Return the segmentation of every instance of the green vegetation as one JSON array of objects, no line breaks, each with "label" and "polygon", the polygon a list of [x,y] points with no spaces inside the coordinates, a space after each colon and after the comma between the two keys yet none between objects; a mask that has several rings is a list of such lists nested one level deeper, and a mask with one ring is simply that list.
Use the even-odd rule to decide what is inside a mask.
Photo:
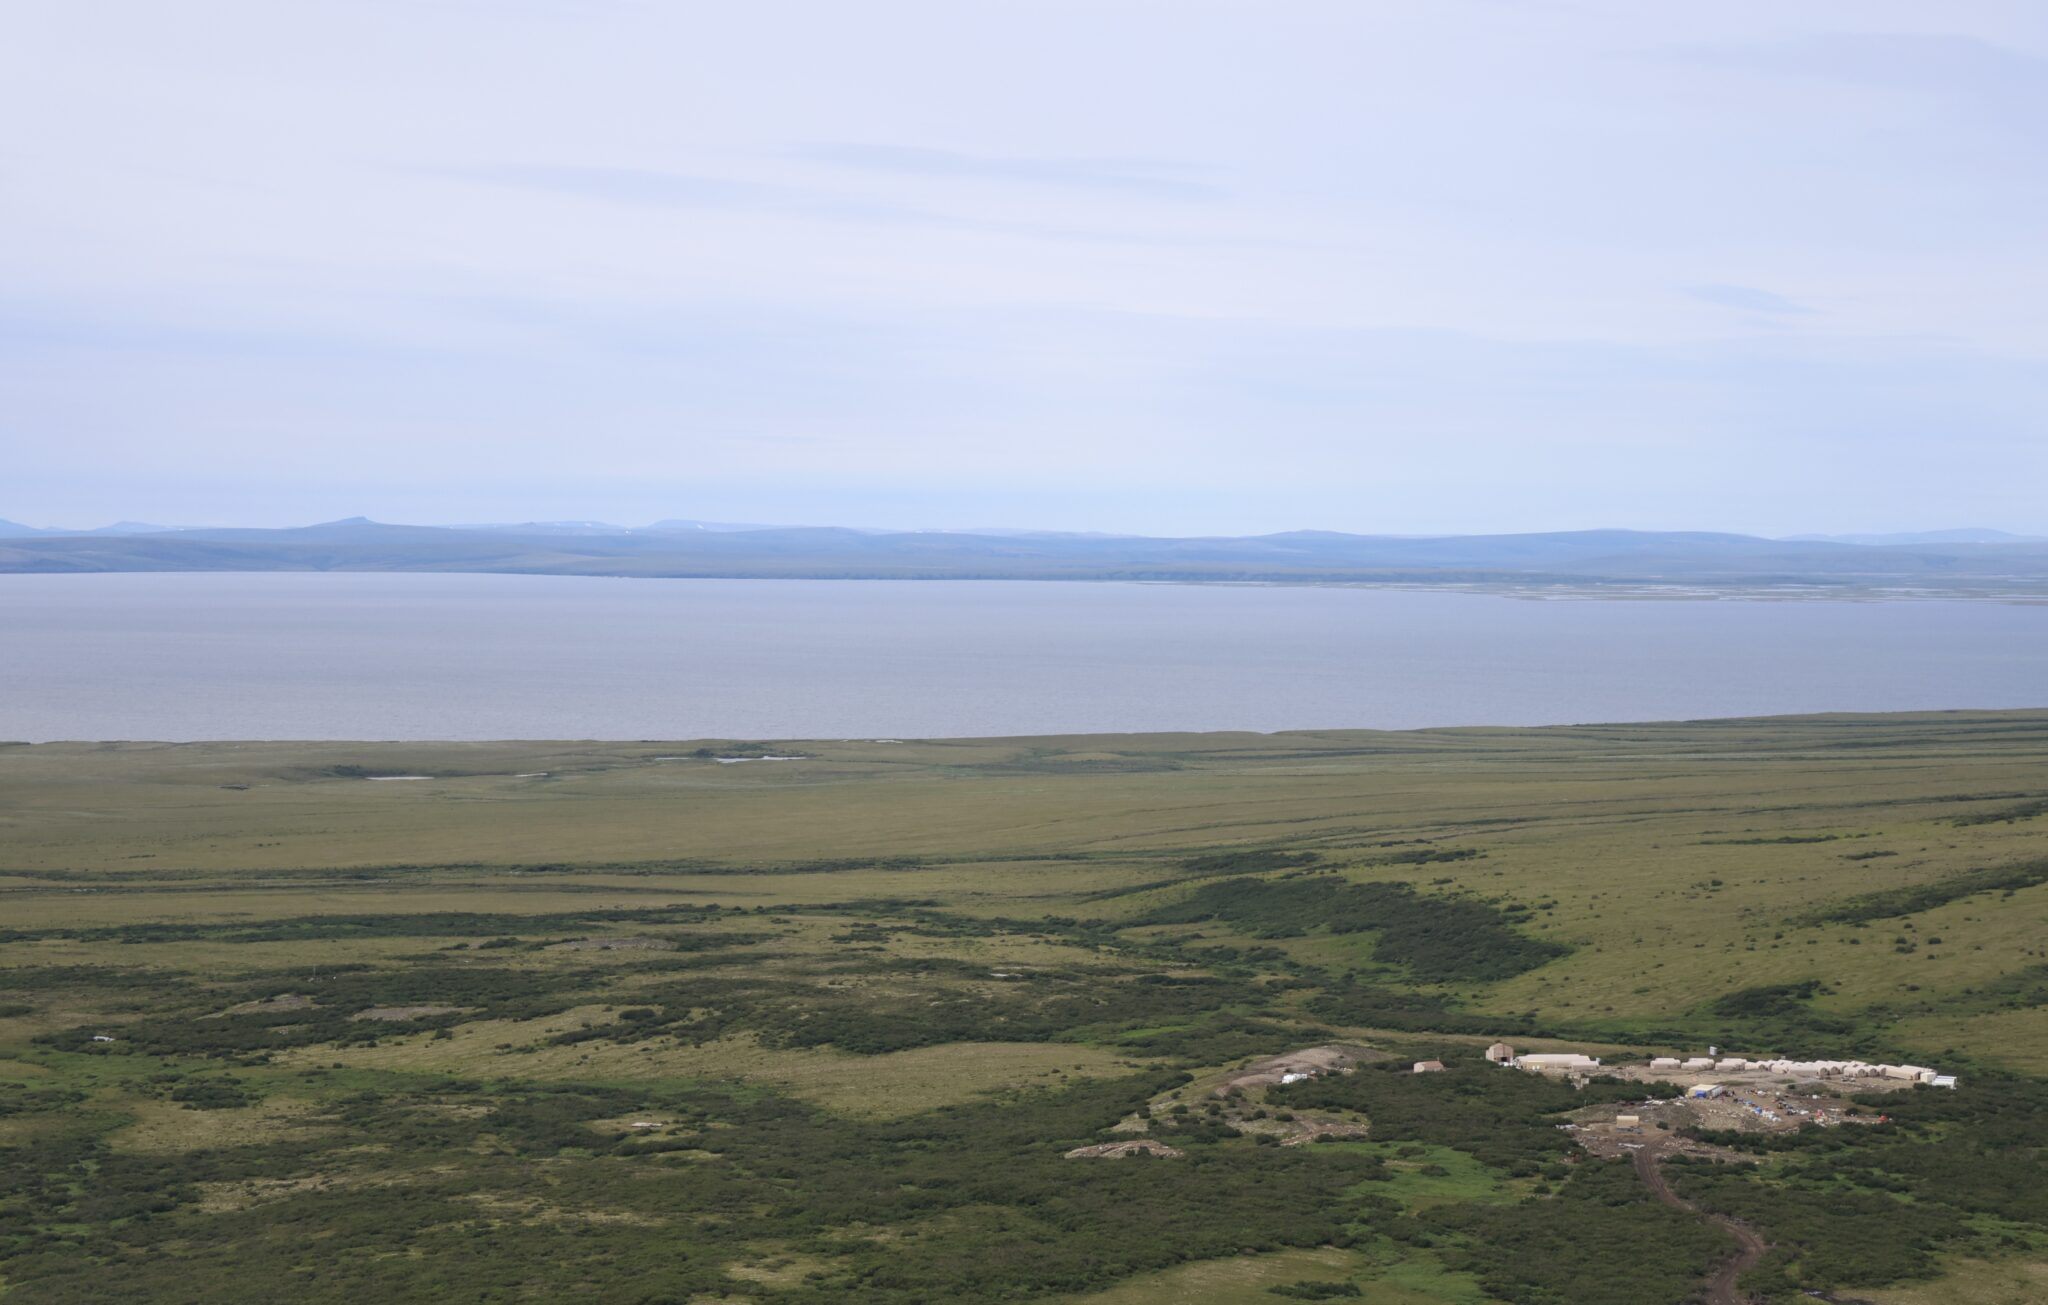
[{"label": "green vegetation", "polygon": [[[466,912],[428,912],[415,915],[331,915],[268,920],[259,924],[202,922],[129,924],[119,926],[0,930],[0,942],[36,942],[57,939],[143,943],[213,940],[242,943],[371,938],[502,938],[513,932],[606,930],[637,925],[700,923],[716,914],[717,908],[681,908],[616,909],[542,915]],[[759,939],[717,932],[695,940],[704,947],[741,946]],[[669,947],[688,946],[688,938],[666,937]]]},{"label": "green vegetation", "polygon": [[[1724,1163],[1665,1163],[1684,1198],[1755,1226],[1773,1247],[1748,1282],[1775,1302],[2032,1279],[2010,1267],[2048,1254],[2048,1081],[2048,824],[2010,816],[2048,767],[2048,714],[1968,714],[1588,728],[877,743],[58,745],[0,749],[0,1279],[9,1305],[142,1300],[790,1302],[1383,1300],[1403,1305],[1679,1305],[1733,1249],[1708,1219],[1656,1202],[1628,1163],[1594,1159],[1559,1125],[1670,1085],[1564,1082],[1486,1065],[1491,1040],[1629,1058],[1704,1048],[1907,1059],[1960,1072],[1963,1087],[1871,1096],[1886,1125],[1700,1136]],[[1291,1083],[1239,1081],[1268,1056],[1330,1046],[1363,1063]],[[806,758],[767,767],[717,766],[749,749]],[[1069,1157],[1138,1140],[1163,1153]],[[390,773],[438,775],[417,786],[363,782]]]},{"label": "green vegetation", "polygon": [[1225,921],[1256,939],[1298,938],[1316,929],[1338,934],[1375,933],[1374,960],[1400,966],[1420,982],[1482,981],[1506,978],[1535,968],[1569,950],[1565,946],[1518,934],[1495,908],[1467,898],[1425,895],[1407,883],[1352,883],[1332,873],[1300,878],[1261,879],[1239,878],[1204,884],[1183,900],[1139,918],[1137,923],[1153,924]]},{"label": "green vegetation", "polygon": [[1266,1099],[1282,1108],[1356,1111],[1372,1121],[1374,1139],[1434,1144],[1460,1151],[1512,1177],[1534,1177],[1548,1165],[1574,1159],[1573,1143],[1555,1128],[1566,1112],[1596,1101],[1641,1099],[1645,1086],[1608,1079],[1579,1090],[1560,1079],[1540,1075],[1503,1072],[1474,1054],[1446,1060],[1443,1074],[1413,1074],[1406,1060],[1373,1065],[1350,1075],[1313,1079],[1273,1088]]},{"label": "green vegetation", "polygon": [[1813,1002],[1828,990],[1820,980],[1810,979],[1799,982],[1763,985],[1740,989],[1709,1002],[1706,1010],[1717,1025],[1741,1037],[1745,1045],[1768,1046],[1832,1045],[1845,1053],[1872,1050],[1866,1031],[1852,1021],[1820,1014]]},{"label": "green vegetation", "polygon": [[1799,923],[1857,923],[1908,916],[1986,893],[1997,892],[2009,895],[2048,883],[2048,858],[2013,866],[1973,870],[1933,882],[1860,895],[1801,917]]},{"label": "green vegetation", "polygon": [[1706,1133],[1703,1140],[1772,1159],[1760,1167],[1690,1164],[1674,1168],[1675,1185],[1704,1208],[1736,1215],[1760,1228],[1775,1249],[1750,1277],[1750,1285],[1776,1298],[1797,1299],[1806,1291],[1832,1292],[1933,1276],[1941,1250],[1959,1241],[1975,1241],[2010,1250],[2031,1244],[2026,1230],[2048,1228],[2048,1192],[2038,1179],[2048,1155],[2048,1081],[1980,1070],[1967,1091],[1920,1090],[1860,1098],[1865,1111],[1887,1113],[1887,1127],[1805,1128],[1791,1134]]},{"label": "green vegetation", "polygon": [[[322,1143],[274,1143],[180,1157],[133,1157],[81,1139],[38,1141],[10,1152],[9,1189],[22,1192],[32,1231],[9,1261],[10,1288],[30,1299],[255,1300],[252,1284],[293,1282],[297,1299],[495,1299],[500,1292],[557,1297],[601,1274],[605,1299],[656,1299],[736,1286],[726,1270],[766,1241],[819,1266],[776,1291],[787,1301],[979,1299],[1078,1291],[1144,1270],[1261,1247],[1316,1246],[1344,1236],[1342,1189],[1356,1182],[1363,1162],[1296,1151],[1244,1147],[1167,1162],[1066,1162],[1059,1155],[1157,1086],[1142,1076],[874,1125],[847,1122],[770,1097],[681,1089],[530,1088],[397,1084],[350,1091],[327,1102],[332,1122]],[[591,1122],[638,1113],[678,1121],[656,1137]],[[367,1172],[348,1150],[397,1140],[406,1153]],[[329,1176],[324,1188],[297,1185],[310,1159]]]},{"label": "green vegetation", "polygon": [[2048,797],[2040,797],[2013,806],[1970,813],[1957,817],[1952,823],[1960,827],[1982,824],[2001,823],[2010,823],[2038,818],[2048,814]]},{"label": "green vegetation", "polygon": [[1644,1301],[1684,1301],[1713,1264],[1733,1250],[1724,1234],[1685,1214],[1654,1202],[1624,1163],[1592,1162],[1577,1165],[1553,1197],[1511,1204],[1479,1204],[1439,1208],[1427,1219],[1422,1239],[1445,1234],[1456,1240],[1445,1262],[1475,1274],[1492,1297],[1522,1305],[1636,1305]]}]

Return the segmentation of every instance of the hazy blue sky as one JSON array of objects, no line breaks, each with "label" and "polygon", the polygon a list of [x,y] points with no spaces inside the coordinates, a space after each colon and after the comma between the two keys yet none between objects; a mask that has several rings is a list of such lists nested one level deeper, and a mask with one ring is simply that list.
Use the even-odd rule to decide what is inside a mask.
[{"label": "hazy blue sky", "polygon": [[2048,7],[2035,0],[1737,0],[1711,5],[1525,0],[750,0],[742,4],[552,0],[99,0],[14,7],[0,72],[0,517],[79,526],[127,516],[183,523],[288,524],[357,513],[395,520],[709,519],[1233,532],[1304,527],[1406,533],[1625,525],[1781,532],[1984,525],[2048,533]]}]

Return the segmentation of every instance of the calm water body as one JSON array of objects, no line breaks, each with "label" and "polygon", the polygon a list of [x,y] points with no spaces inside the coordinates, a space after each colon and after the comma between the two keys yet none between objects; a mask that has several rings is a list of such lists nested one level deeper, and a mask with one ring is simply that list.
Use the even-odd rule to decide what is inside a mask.
[{"label": "calm water body", "polygon": [[2048,607],[1939,602],[1535,601],[1490,595],[1350,589],[1011,582],[666,581],[504,576],[351,574],[0,576],[0,739],[33,740],[934,737],[1043,733],[1570,723],[1780,713],[2048,706]]}]

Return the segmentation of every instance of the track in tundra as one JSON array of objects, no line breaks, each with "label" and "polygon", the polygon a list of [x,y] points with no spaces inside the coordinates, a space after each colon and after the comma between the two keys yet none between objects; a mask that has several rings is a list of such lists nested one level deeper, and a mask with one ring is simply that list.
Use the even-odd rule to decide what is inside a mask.
[{"label": "track in tundra", "polygon": [[1632,1154],[1637,1175],[1659,1200],[1670,1207],[1703,1217],[1727,1231],[1739,1244],[1739,1252],[1720,1266],[1710,1281],[1705,1299],[1709,1305],[1751,1305],[1752,1297],[1740,1292],[1737,1284],[1741,1276],[1758,1263],[1769,1249],[1768,1245],[1754,1229],[1729,1217],[1704,1213],[1691,1203],[1680,1198],[1670,1187],[1661,1169],[1659,1148],[1646,1146]]}]

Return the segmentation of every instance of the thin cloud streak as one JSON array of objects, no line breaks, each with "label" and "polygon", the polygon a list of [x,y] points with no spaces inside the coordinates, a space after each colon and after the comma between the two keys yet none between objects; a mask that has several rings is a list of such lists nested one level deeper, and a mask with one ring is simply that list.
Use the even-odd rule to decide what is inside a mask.
[{"label": "thin cloud streak", "polygon": [[934,223],[947,221],[939,215],[900,205],[862,200],[804,188],[646,169],[572,164],[491,164],[483,165],[447,165],[410,169],[418,175],[559,194],[619,204],[676,208],[717,208],[803,217],[874,222]]},{"label": "thin cloud streak", "polygon": [[1670,60],[1783,76],[1907,90],[1920,93],[1964,98],[2018,91],[2035,100],[2048,98],[2048,59],[1979,37],[1956,33],[1820,31],[1775,40],[1671,45],[1659,53]]},{"label": "thin cloud streak", "polygon": [[1162,173],[1193,170],[1186,166],[1134,160],[1009,158],[972,155],[955,151],[920,147],[832,142],[814,142],[792,148],[788,157],[863,171],[923,177],[990,179],[1028,184],[1123,192],[1156,198],[1184,201],[1218,199],[1227,193],[1222,187]]},{"label": "thin cloud streak", "polygon": [[920,227],[1061,241],[1162,246],[1270,248],[1304,248],[1303,243],[1247,237],[1176,236],[1141,230],[1123,231],[959,216],[904,204],[873,200],[812,188],[646,169],[562,164],[490,164],[411,167],[405,171],[423,177],[557,194],[614,204],[659,208],[724,210],[820,221]]},{"label": "thin cloud streak", "polygon": [[1690,287],[1685,292],[1696,299],[1719,306],[1752,312],[1776,315],[1812,315],[1815,310],[1771,291],[1747,286],[1723,284],[1709,284]]}]

